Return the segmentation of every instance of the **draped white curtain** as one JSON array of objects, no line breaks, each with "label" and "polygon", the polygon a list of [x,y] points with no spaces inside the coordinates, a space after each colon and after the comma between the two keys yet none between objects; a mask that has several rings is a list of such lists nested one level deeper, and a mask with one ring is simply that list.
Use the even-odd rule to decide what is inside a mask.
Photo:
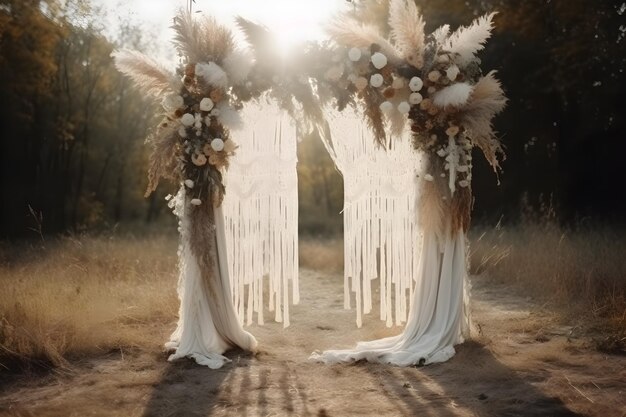
[{"label": "draped white curtain", "polygon": [[[406,309],[406,293],[410,294],[408,318],[402,333],[393,337],[358,343],[354,349],[314,352],[310,359],[326,363],[349,362],[361,360],[404,366],[445,362],[455,354],[454,345],[462,343],[469,334],[469,289],[466,271],[466,239],[464,233],[450,233],[450,219],[443,219],[448,231],[445,235],[418,222],[420,213],[416,212],[423,180],[417,180],[420,168],[419,156],[412,152],[408,142],[396,139],[396,146],[391,148],[388,154],[379,155],[380,150],[368,146],[365,142],[373,143],[373,139],[359,114],[329,116],[331,136],[327,144],[335,162],[344,175],[346,194],[344,218],[345,224],[344,232],[346,263],[344,296],[348,299],[350,289],[356,293],[357,325],[361,322],[361,297],[364,313],[368,312],[371,305],[371,282],[378,270],[380,279],[381,318],[391,325],[391,312],[395,313],[397,325],[404,321]],[[359,149],[370,152],[371,156],[361,156]],[[376,248],[381,251],[377,259]],[[396,307],[390,308],[393,299]]]},{"label": "draped white curtain", "polygon": [[181,187],[180,191],[171,203],[175,213],[179,218],[181,241],[179,249],[179,274],[178,293],[180,300],[179,319],[177,327],[165,347],[176,351],[169,357],[170,361],[185,357],[193,358],[197,363],[215,369],[222,367],[229,359],[222,355],[227,349],[238,347],[250,351],[256,351],[257,341],[251,334],[243,330],[231,301],[230,283],[227,258],[224,222],[221,208],[215,208],[214,212],[216,233],[215,244],[217,262],[214,267],[210,291],[202,277],[197,260],[192,251],[190,243],[190,224],[185,201],[185,188]]},{"label": "draped white curtain", "polygon": [[[239,147],[225,176],[226,195],[223,206],[233,300],[240,322],[253,323],[255,313],[259,324],[264,324],[264,302],[274,314],[275,321],[283,323],[284,327],[289,326],[289,302],[299,303],[298,266],[298,188],[296,168],[297,162],[296,149],[297,145],[295,124],[275,103],[249,103],[241,112],[245,127],[232,133]],[[264,286],[269,289],[268,300],[264,300]]]}]

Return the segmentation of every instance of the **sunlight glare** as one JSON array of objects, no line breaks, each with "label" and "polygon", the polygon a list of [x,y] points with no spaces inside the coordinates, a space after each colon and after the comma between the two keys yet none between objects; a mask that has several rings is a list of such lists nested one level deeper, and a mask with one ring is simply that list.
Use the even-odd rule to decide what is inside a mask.
[{"label": "sunlight glare", "polygon": [[210,14],[235,16],[239,15],[250,20],[265,24],[276,36],[279,48],[285,51],[306,40],[318,40],[324,37],[323,24],[327,21],[338,11],[346,5],[346,0],[270,0],[266,1],[254,0],[233,0],[226,2],[220,2],[197,0],[198,9]]}]

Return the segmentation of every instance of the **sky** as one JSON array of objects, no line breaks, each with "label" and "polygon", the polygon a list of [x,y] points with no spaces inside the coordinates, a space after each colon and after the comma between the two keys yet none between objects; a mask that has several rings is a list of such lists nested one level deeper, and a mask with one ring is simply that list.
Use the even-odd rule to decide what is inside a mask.
[{"label": "sky", "polygon": [[[309,39],[319,39],[323,37],[322,23],[327,20],[337,11],[349,6],[347,0],[196,0],[193,10],[212,15],[225,24],[232,24],[234,16],[239,15],[264,24],[277,34],[279,39],[285,46]],[[114,38],[120,23],[120,19],[128,20],[145,29],[149,39],[154,38],[151,47],[164,63],[175,65],[175,56],[169,43],[173,33],[169,28],[172,18],[178,9],[187,7],[187,0],[92,0],[95,5],[103,7],[107,17],[105,33]]]}]

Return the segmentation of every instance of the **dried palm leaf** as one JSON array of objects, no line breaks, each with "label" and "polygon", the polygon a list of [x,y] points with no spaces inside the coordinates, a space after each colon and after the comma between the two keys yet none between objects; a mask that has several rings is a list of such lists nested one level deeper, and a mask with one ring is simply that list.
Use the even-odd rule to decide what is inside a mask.
[{"label": "dried palm leaf", "polygon": [[151,58],[137,51],[125,50],[117,50],[110,55],[114,58],[115,65],[118,70],[133,80],[139,89],[144,93],[148,95],[158,96],[168,90],[174,91],[178,89],[177,82],[171,73]]}]

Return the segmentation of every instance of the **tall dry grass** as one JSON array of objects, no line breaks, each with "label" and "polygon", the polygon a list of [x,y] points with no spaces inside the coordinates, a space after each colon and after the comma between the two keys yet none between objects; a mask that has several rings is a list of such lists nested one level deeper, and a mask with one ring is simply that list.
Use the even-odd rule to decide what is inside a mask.
[{"label": "tall dry grass", "polygon": [[612,228],[608,226],[579,226],[571,228],[560,227],[553,219],[527,219],[520,224],[509,226],[475,227],[471,234],[470,258],[472,274],[485,276],[494,281],[514,284],[523,292],[546,302],[569,318],[578,318],[588,324],[598,325],[598,329],[613,332],[621,337],[626,336],[626,230]]},{"label": "tall dry grass", "polygon": [[[178,306],[176,291],[176,236],[146,237],[68,237],[31,246],[0,244],[0,367],[10,368],[20,364],[37,364],[62,367],[73,359],[122,349],[154,349],[164,341],[176,321]],[[476,227],[472,230],[470,248],[471,273],[496,281],[517,285],[522,291],[549,302],[567,315],[592,319],[623,341],[626,334],[626,233],[605,227],[561,228],[555,222],[527,221],[516,226]],[[303,239],[300,243],[300,267],[331,273],[341,273],[344,265],[342,239]]]},{"label": "tall dry grass", "polygon": [[47,242],[34,246],[14,246],[6,244],[0,246],[0,351],[0,367],[10,368],[18,365],[38,363],[42,365],[65,366],[69,359],[118,349],[139,348],[161,344],[164,338],[163,323],[175,322],[178,306],[175,288],[176,238],[158,237],[153,239],[73,237]]}]

